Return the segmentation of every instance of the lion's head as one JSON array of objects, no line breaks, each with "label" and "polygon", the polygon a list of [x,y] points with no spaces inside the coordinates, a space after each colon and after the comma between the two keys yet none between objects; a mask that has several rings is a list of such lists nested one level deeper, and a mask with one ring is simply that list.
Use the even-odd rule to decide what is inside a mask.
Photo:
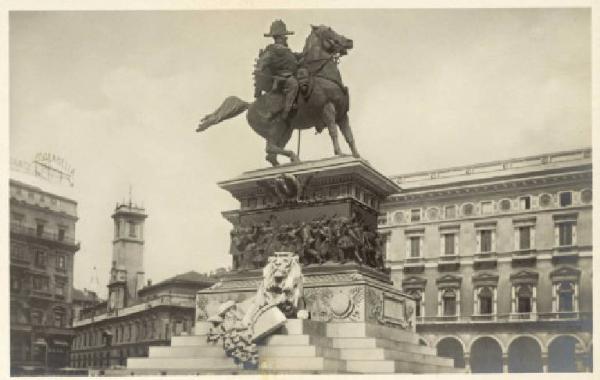
[{"label": "lion's head", "polygon": [[278,288],[284,291],[288,291],[296,287],[302,276],[301,267],[298,256],[290,252],[276,252],[268,258],[268,262],[263,271],[263,276],[265,289]]}]

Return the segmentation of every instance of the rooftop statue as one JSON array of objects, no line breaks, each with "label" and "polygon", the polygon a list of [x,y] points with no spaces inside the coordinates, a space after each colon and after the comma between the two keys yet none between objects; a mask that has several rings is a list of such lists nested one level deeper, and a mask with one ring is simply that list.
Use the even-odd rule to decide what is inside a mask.
[{"label": "rooftop statue", "polygon": [[274,38],[274,42],[259,52],[254,72],[255,102],[249,103],[235,96],[227,97],[219,108],[202,119],[196,131],[200,132],[224,120],[232,118],[247,110],[247,120],[252,129],[266,140],[266,159],[274,166],[278,165],[277,155],[287,156],[293,162],[299,162],[298,154],[285,148],[292,135],[293,130],[314,128],[320,133],[324,128],[328,129],[333,145],[335,155],[342,155],[338,139],[337,127],[339,127],[354,156],[359,157],[348,119],[349,101],[348,89],[344,85],[337,66],[341,56],[345,55],[353,46],[353,41],[337,33],[328,26],[312,26],[302,53],[294,53],[288,46],[286,37],[292,33],[281,20],[275,20],[266,36]]}]

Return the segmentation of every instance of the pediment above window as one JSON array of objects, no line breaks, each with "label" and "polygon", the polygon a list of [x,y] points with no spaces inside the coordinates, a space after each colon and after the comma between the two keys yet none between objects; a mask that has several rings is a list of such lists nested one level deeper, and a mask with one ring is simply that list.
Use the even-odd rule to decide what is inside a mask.
[{"label": "pediment above window", "polygon": [[511,274],[510,279],[512,283],[518,284],[527,283],[531,284],[533,283],[537,283],[539,276],[540,275],[536,272],[531,271],[527,270],[524,270],[513,274]]},{"label": "pediment above window", "polygon": [[424,289],[426,285],[427,281],[427,279],[419,277],[410,277],[402,281],[402,285],[404,289]]},{"label": "pediment above window", "polygon": [[472,279],[473,284],[480,285],[496,285],[498,282],[499,277],[497,274],[491,273],[487,273],[483,272],[485,273],[479,273],[473,276]]},{"label": "pediment above window", "polygon": [[549,275],[553,282],[568,280],[578,280],[580,276],[581,271],[575,268],[569,267],[560,267],[549,273]]},{"label": "pediment above window", "polygon": [[436,284],[440,287],[460,287],[462,280],[462,278],[457,276],[451,275],[446,275],[441,277],[436,280]]}]

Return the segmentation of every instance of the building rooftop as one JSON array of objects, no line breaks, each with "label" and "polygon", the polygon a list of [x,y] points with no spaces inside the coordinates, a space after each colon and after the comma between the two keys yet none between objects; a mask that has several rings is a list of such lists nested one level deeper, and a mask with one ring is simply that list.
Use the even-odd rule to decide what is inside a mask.
[{"label": "building rooftop", "polygon": [[470,182],[486,180],[497,180],[503,178],[513,177],[538,172],[559,171],[579,166],[591,165],[592,148],[582,148],[573,150],[550,153],[483,163],[425,171],[390,176],[390,178],[404,190],[408,190],[449,185],[465,184]]},{"label": "building rooftop", "polygon": [[171,277],[153,285],[149,285],[139,290],[139,294],[142,295],[152,290],[162,288],[171,285],[183,284],[188,285],[209,285],[215,283],[216,279],[210,277],[204,274],[201,274],[195,271],[188,271],[188,272]]},{"label": "building rooftop", "polygon": [[99,302],[103,301],[103,300],[99,298],[95,292],[87,289],[82,290],[75,288],[73,288],[72,296],[73,300],[73,301],[92,302]]}]

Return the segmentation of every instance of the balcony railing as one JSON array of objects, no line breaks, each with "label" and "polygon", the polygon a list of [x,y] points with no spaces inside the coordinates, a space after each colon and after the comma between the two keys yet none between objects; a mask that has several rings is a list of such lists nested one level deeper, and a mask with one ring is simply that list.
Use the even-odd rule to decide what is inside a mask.
[{"label": "balcony railing", "polygon": [[72,237],[67,235],[63,235],[61,236],[57,233],[45,231],[37,232],[39,231],[35,228],[23,226],[15,223],[11,223],[10,228],[11,232],[54,241],[59,242],[66,244],[73,245],[79,245],[79,242]]},{"label": "balcony railing", "polygon": [[591,319],[591,313],[583,312],[546,312],[542,313],[521,313],[499,314],[483,314],[467,316],[435,316],[417,317],[416,322],[420,324],[437,323],[488,323],[492,322],[497,323],[528,322],[535,321],[547,321],[570,320]]}]

